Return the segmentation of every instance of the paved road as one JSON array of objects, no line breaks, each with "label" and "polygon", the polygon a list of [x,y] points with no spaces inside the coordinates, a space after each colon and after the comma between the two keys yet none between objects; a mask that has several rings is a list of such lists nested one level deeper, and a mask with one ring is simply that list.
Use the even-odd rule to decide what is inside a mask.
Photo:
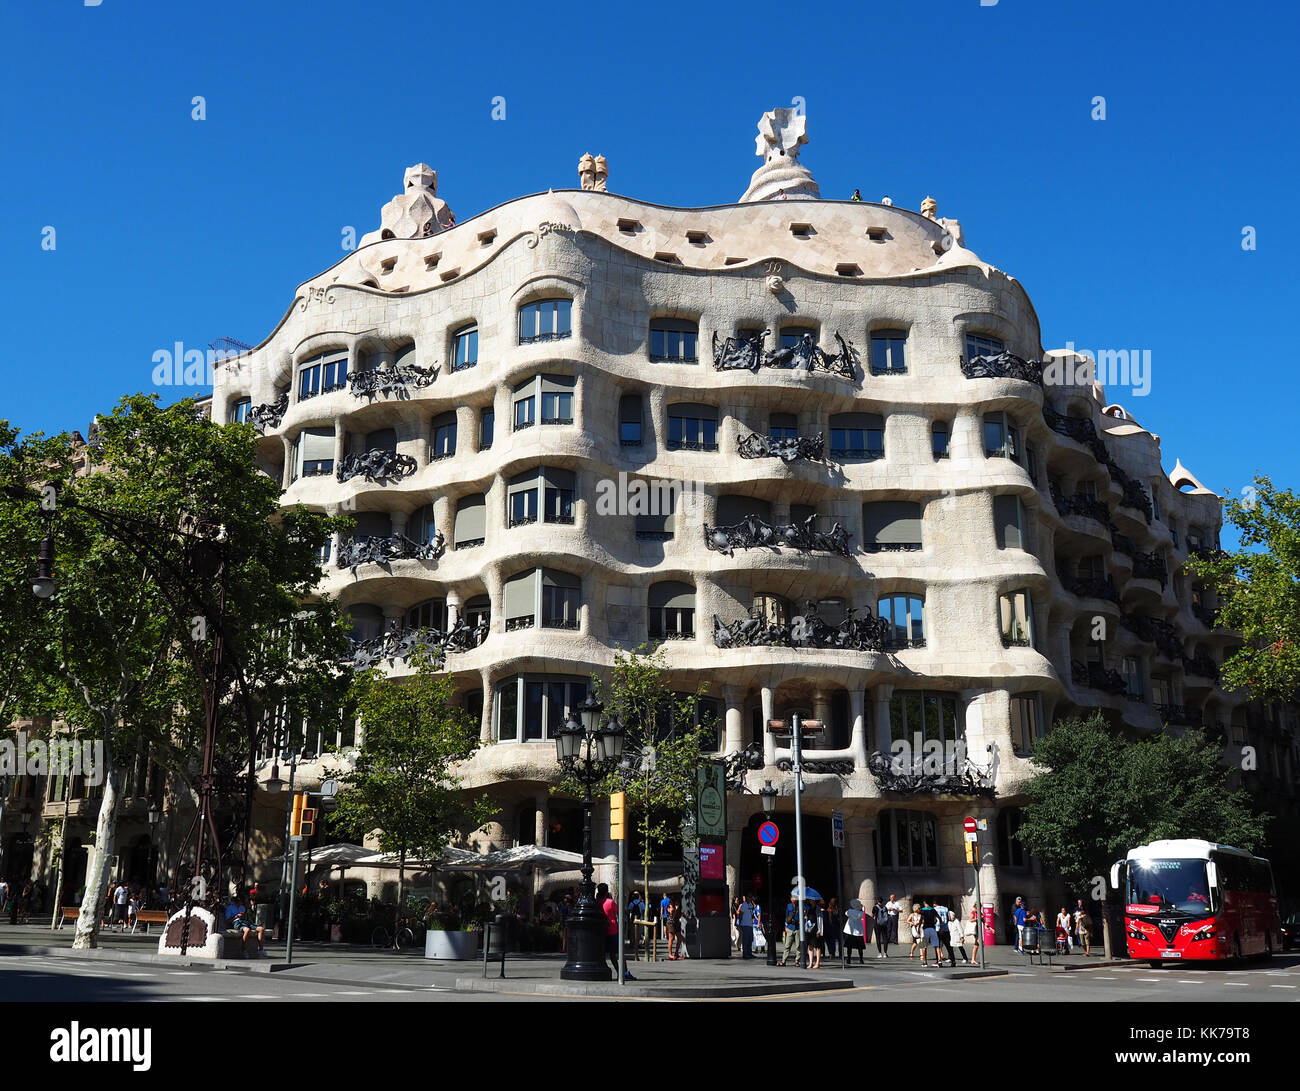
[{"label": "paved road", "polygon": [[[0,956],[0,1001],[145,1002],[172,1001],[208,1004],[238,1002],[456,1002],[507,1000],[550,1001],[557,998],[516,992],[472,993],[454,990],[455,973],[429,975],[418,963],[379,972],[372,962],[320,964],[268,974],[239,970],[178,969],[157,963],[97,961],[32,954]],[[1300,1001],[1300,956],[1292,954],[1240,969],[1218,966],[1151,969],[1144,966],[1108,966],[1065,973],[1013,964],[1005,976],[958,980],[941,970],[922,970],[905,962],[852,969],[848,975],[855,984],[851,990],[800,993],[772,998],[800,1002],[930,1002],[938,1000],[1015,1001],[1111,1001],[1216,1003],[1282,1003]],[[738,1002],[766,1004],[768,998],[754,998]],[[469,963],[459,973],[473,974]],[[846,976],[837,967],[833,976]]]}]

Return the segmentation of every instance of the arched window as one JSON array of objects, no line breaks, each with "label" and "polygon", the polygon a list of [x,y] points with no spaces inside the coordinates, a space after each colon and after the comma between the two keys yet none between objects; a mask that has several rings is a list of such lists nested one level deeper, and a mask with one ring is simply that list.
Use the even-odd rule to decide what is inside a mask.
[{"label": "arched window", "polygon": [[897,648],[925,647],[924,606],[924,596],[907,593],[895,593],[880,597],[878,601],[878,616],[891,624],[890,647]]},{"label": "arched window", "polygon": [[301,362],[298,369],[298,402],[304,401],[317,395],[339,389],[347,385],[348,367],[348,350],[332,350]]},{"label": "arched window", "polygon": [[563,339],[571,336],[571,300],[561,298],[537,301],[523,306],[519,309],[520,329],[520,343],[524,344]]},{"label": "arched window", "polygon": [[903,871],[933,870],[939,868],[938,825],[936,817],[928,812],[897,809],[888,809],[881,812],[878,830],[879,859],[878,866],[886,870]]},{"label": "arched window", "polygon": [[457,330],[453,335],[453,350],[451,368],[452,372],[462,370],[475,366],[478,361],[478,329],[476,324],[471,324]]}]

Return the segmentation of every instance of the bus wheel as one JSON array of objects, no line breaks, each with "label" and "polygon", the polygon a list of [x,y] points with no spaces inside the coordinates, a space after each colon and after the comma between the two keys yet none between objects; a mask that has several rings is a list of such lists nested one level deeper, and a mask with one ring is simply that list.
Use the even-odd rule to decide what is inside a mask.
[{"label": "bus wheel", "polygon": [[1150,967],[1154,969],[1158,969],[1162,967],[1162,962],[1159,960],[1149,960]]}]

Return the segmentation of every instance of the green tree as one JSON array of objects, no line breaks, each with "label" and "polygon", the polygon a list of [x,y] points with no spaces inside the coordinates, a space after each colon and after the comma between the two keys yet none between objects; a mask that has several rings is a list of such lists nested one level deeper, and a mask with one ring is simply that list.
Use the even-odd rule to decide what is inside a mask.
[{"label": "green tree", "polygon": [[[163,409],[152,396],[124,398],[113,414],[98,419],[87,473],[75,472],[67,436],[10,447],[0,514],[0,539],[22,534],[39,513],[36,489],[43,482],[56,486],[58,501],[52,520],[57,590],[31,620],[38,632],[20,668],[27,701],[103,741],[103,792],[74,947],[96,947],[101,904],[115,847],[117,817],[126,763],[146,746],[160,764],[192,783],[205,720],[205,701],[211,701],[217,729],[218,774],[229,800],[250,788],[242,773],[256,751],[257,733],[277,706],[328,716],[346,694],[349,674],[338,662],[344,647],[338,612],[323,600],[303,606],[320,579],[319,552],[334,522],[301,509],[281,512],[279,483],[259,469],[258,438],[251,426],[218,427],[188,399]],[[224,645],[223,670],[213,678],[210,669],[218,634]],[[224,564],[224,608],[216,573]]]},{"label": "green tree", "polygon": [[1253,699],[1293,702],[1300,687],[1300,498],[1289,490],[1277,490],[1268,477],[1258,477],[1243,498],[1227,501],[1224,513],[1240,532],[1240,548],[1233,552],[1222,552],[1190,558],[1186,566],[1220,596],[1219,623],[1241,634],[1244,644],[1221,664],[1224,687],[1247,690]]},{"label": "green tree", "polygon": [[[705,759],[706,742],[714,733],[714,724],[697,721],[698,699],[707,693],[703,685],[693,694],[675,693],[670,684],[668,667],[660,649],[627,652],[616,652],[612,669],[607,679],[592,677],[593,694],[605,705],[605,716],[616,716],[625,731],[625,758],[620,768],[608,774],[595,790],[605,796],[620,789],[626,793],[629,820],[640,833],[643,866],[648,868],[655,849],[664,847],[681,834],[683,812],[693,804],[697,767]],[[584,790],[579,777],[563,774],[554,790],[580,799]],[[653,747],[654,771],[646,772],[643,761]]]},{"label": "green tree", "polygon": [[479,746],[478,723],[463,709],[452,704],[453,687],[448,676],[438,673],[427,656],[417,656],[417,670],[408,677],[391,679],[374,670],[358,676],[356,684],[357,709],[363,735],[353,771],[340,775],[339,807],[333,818],[337,828],[353,828],[358,838],[377,829],[380,851],[397,855],[399,875],[395,926],[405,902],[405,869],[409,858],[432,865],[452,841],[489,820],[497,811],[485,797],[471,797],[463,789],[454,767],[472,756]]},{"label": "green tree", "polygon": [[1220,764],[1220,751],[1199,730],[1179,737],[1164,734],[1134,742],[1123,740],[1099,714],[1087,720],[1062,721],[1035,744],[1031,762],[1040,769],[1024,788],[1029,800],[1017,836],[1027,849],[1075,890],[1086,890],[1130,849],[1157,839],[1198,838],[1228,843],[1253,852],[1264,840],[1266,818],[1253,810],[1248,793],[1227,787],[1228,770]]}]

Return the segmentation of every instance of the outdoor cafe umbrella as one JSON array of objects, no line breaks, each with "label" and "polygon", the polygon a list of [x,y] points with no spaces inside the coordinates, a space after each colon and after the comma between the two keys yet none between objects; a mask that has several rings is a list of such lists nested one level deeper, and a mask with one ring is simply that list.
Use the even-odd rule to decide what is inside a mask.
[{"label": "outdoor cafe umbrella", "polygon": [[[804,886],[804,900],[809,901],[813,901],[824,900],[822,895],[813,888],[809,886]],[[797,896],[798,888],[796,885],[791,892],[792,896]]]}]

